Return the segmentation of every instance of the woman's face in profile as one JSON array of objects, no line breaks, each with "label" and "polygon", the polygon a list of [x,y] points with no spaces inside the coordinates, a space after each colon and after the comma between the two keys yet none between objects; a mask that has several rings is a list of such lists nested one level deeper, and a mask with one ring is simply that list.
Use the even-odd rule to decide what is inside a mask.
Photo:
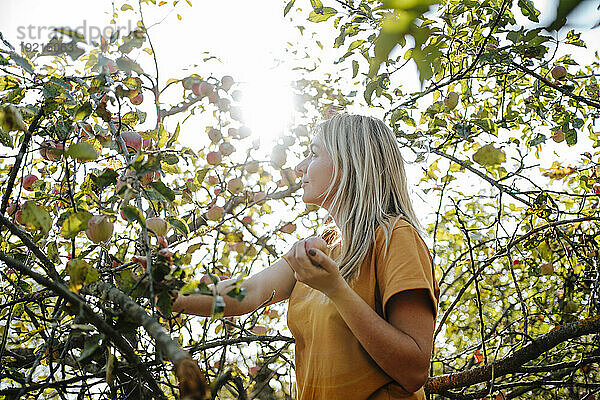
[{"label": "woman's face in profile", "polygon": [[311,143],[309,155],[295,167],[296,174],[301,177],[302,187],[304,191],[302,198],[305,203],[318,205],[327,208],[329,202],[325,202],[325,195],[328,187],[333,177],[333,162],[325,147],[320,135],[316,135]]}]

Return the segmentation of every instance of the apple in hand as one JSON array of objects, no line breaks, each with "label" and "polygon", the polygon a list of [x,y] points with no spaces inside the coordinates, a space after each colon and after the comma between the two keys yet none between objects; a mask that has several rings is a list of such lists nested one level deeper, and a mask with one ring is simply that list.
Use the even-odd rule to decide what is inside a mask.
[{"label": "apple in hand", "polygon": [[308,250],[312,248],[320,250],[327,255],[329,255],[329,249],[326,241],[322,238],[317,236],[313,236],[305,240],[304,245],[306,251],[308,255]]},{"label": "apple in hand", "polygon": [[88,238],[95,243],[102,242],[108,240],[112,236],[113,232],[114,226],[109,217],[102,215],[97,215],[91,217],[88,222],[88,227],[85,232]]}]

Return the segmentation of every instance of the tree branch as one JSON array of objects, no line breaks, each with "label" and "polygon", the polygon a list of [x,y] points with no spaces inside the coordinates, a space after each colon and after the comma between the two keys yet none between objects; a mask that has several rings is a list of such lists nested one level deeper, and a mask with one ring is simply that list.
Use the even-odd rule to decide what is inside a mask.
[{"label": "tree branch", "polygon": [[577,95],[573,93],[569,90],[562,86],[557,85],[547,79],[546,78],[527,68],[526,67],[511,61],[511,65],[523,72],[529,75],[534,77],[546,85],[560,92],[565,95],[594,108],[600,109],[600,104],[582,96]]},{"label": "tree branch", "polygon": [[[113,285],[105,282],[98,281],[85,286],[81,292],[92,294],[102,299],[111,301],[118,305],[122,312],[132,320],[140,323],[155,341],[157,346],[165,357],[174,363],[176,367],[182,398],[207,399],[210,395],[210,391],[205,377],[197,363],[191,359],[190,355],[180,347],[178,343],[172,339],[156,319],[147,314],[145,310],[128,296]],[[182,367],[185,363],[186,367]]]},{"label": "tree branch", "polygon": [[8,206],[8,202],[12,193],[17,174],[21,168],[21,163],[27,151],[32,135],[37,129],[40,123],[41,118],[44,112],[42,104],[39,110],[24,135],[19,152],[16,157],[14,165],[11,168],[8,178],[7,186],[3,196],[0,208],[0,215],[4,215]]},{"label": "tree branch", "polygon": [[148,370],[142,364],[142,362],[129,343],[112,327],[106,322],[78,295],[59,282],[55,282],[32,270],[6,254],[0,251],[0,260],[8,265],[12,268],[21,272],[52,291],[72,304],[77,306],[87,320],[108,337],[125,357],[129,363],[134,365],[156,396],[161,399],[166,399],[164,394]]},{"label": "tree branch", "polygon": [[521,367],[527,362],[535,359],[545,352],[562,343],[570,339],[586,335],[600,332],[600,316],[595,317],[563,325],[556,329],[538,337],[522,348],[498,361],[462,372],[434,377],[429,379],[424,387],[427,393],[442,393],[450,389],[470,386],[489,381],[492,377],[497,378],[512,373],[518,372]]}]

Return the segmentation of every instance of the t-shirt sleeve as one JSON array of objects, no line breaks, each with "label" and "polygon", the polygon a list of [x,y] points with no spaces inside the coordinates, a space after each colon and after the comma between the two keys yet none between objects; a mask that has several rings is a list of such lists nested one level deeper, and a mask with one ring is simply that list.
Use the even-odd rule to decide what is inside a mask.
[{"label": "t-shirt sleeve", "polygon": [[396,225],[392,232],[387,253],[384,257],[385,249],[385,236],[382,230],[376,237],[377,251],[376,255],[377,271],[383,309],[385,313],[387,303],[392,296],[403,291],[413,289],[426,289],[431,299],[435,317],[437,316],[439,296],[439,288],[435,276],[432,258],[426,245],[416,229],[406,222]]}]

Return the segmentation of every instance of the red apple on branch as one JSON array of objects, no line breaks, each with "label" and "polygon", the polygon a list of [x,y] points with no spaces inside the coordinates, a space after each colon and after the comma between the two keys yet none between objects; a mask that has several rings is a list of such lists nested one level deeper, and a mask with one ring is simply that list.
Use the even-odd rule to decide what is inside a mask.
[{"label": "red apple on branch", "polygon": [[227,187],[230,192],[234,194],[238,194],[242,192],[244,185],[241,178],[234,178],[227,183]]},{"label": "red apple on branch", "polygon": [[458,105],[459,97],[458,93],[452,91],[447,93],[446,97],[444,99],[444,103],[448,110],[452,110]]},{"label": "red apple on branch", "polygon": [[146,224],[147,228],[154,232],[155,235],[160,237],[165,236],[168,230],[168,224],[166,220],[162,218],[158,217],[151,217],[146,219]]},{"label": "red apple on branch", "polygon": [[28,191],[33,191],[33,187],[34,183],[35,182],[39,179],[37,176],[32,174],[29,174],[24,177],[22,181],[22,188]]},{"label": "red apple on branch", "polygon": [[212,221],[218,221],[223,217],[224,211],[223,207],[218,206],[214,205],[206,212],[206,218]]},{"label": "red apple on branch", "polygon": [[227,92],[230,90],[234,83],[234,79],[230,76],[228,75],[226,75],[222,77],[221,82],[221,89],[222,89]]},{"label": "red apple on branch", "polygon": [[217,165],[221,163],[222,159],[221,153],[212,151],[214,152],[209,152],[206,157],[207,163],[211,165]]},{"label": "red apple on branch", "polygon": [[131,154],[135,154],[141,149],[142,145],[142,138],[140,134],[136,132],[132,131],[126,131],[121,133],[121,136],[125,143],[128,151]]},{"label": "red apple on branch", "polygon": [[92,242],[97,243],[103,242],[109,239],[113,235],[114,226],[112,222],[108,216],[101,215],[97,215],[91,217],[88,222],[88,226],[85,232],[87,236]]},{"label": "red apple on branch", "polygon": [[556,66],[552,68],[551,72],[551,76],[556,80],[564,80],[567,75],[567,71],[565,67],[563,66]]}]

